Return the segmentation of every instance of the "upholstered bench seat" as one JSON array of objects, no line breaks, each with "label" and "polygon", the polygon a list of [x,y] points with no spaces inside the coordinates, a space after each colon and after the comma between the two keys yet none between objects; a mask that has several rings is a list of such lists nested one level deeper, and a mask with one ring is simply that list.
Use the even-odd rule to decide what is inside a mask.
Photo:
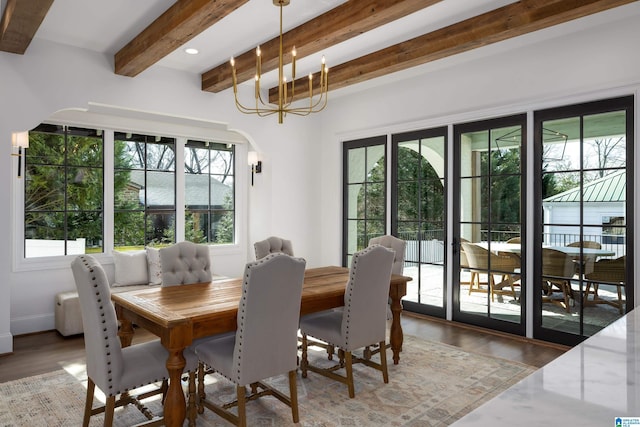
[{"label": "upholstered bench seat", "polygon": [[[74,335],[83,333],[83,326],[78,294],[77,291],[64,291],[55,295],[55,328],[61,335],[66,336]],[[111,286],[111,292],[115,293],[140,289],[147,289],[150,285],[134,285],[132,286]]]},{"label": "upholstered bench seat", "polygon": [[[111,293],[116,293],[149,288],[163,285],[160,263],[159,250],[151,247],[145,250],[125,252],[114,252],[114,283],[110,284]],[[55,295],[55,328],[62,336],[69,336],[83,333],[83,324],[78,295],[77,291],[63,291]],[[213,274],[211,280],[220,280],[226,277]],[[177,247],[180,245],[173,245],[169,248]],[[205,247],[207,245],[195,245]]]}]

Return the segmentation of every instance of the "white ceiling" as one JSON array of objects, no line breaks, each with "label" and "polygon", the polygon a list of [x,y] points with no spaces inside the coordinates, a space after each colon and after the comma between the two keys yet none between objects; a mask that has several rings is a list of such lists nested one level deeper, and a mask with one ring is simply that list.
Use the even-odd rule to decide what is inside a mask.
[{"label": "white ceiling", "polygon": [[[35,37],[91,50],[112,56],[173,4],[174,0],[59,0],[54,2]],[[200,74],[261,43],[277,36],[279,29],[279,11],[270,0],[251,0],[189,42],[187,47],[194,47],[201,52],[197,55],[189,55],[184,52],[186,45],[170,54],[155,65]],[[301,75],[315,70],[319,67],[320,55],[324,54],[330,67],[343,62],[471,17],[513,2],[513,0],[444,0],[437,4],[395,22],[342,43],[306,60],[301,58],[297,64]],[[292,0],[290,5],[284,8],[283,25],[285,32],[341,4],[345,0]]]},{"label": "white ceiling", "polygon": [[[34,38],[75,46],[104,54],[112,58],[117,52],[173,4],[176,0],[59,0],[54,2]],[[180,70],[198,75],[260,44],[277,36],[279,28],[279,11],[270,0],[251,0],[244,5],[154,65]],[[306,58],[300,58],[297,63],[298,76],[319,70],[320,56],[325,55],[329,67],[455,23],[514,2],[513,0],[444,0],[436,4],[397,21],[363,34]],[[343,3],[346,0],[291,0],[291,4],[284,8],[283,26],[285,32]],[[584,24],[569,23],[507,41],[499,45],[512,48],[551,36],[584,29]],[[611,22],[630,13],[640,16],[640,1],[584,18],[589,25]],[[455,62],[465,58],[472,58],[479,53],[471,51],[446,60]],[[265,88],[271,82],[275,83],[275,72],[263,76]],[[185,47],[194,47],[201,52],[197,55],[189,55],[184,52]],[[389,80],[400,77],[393,75],[377,79]]]}]

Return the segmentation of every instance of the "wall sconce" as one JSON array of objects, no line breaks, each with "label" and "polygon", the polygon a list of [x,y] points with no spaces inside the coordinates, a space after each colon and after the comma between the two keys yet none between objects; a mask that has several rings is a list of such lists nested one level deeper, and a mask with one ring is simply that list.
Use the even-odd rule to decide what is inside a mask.
[{"label": "wall sconce", "polygon": [[12,133],[12,147],[18,147],[18,153],[13,153],[10,155],[18,157],[18,170],[17,175],[19,179],[21,176],[22,154],[22,149],[25,148],[25,149],[29,147],[29,134],[27,130],[22,132],[16,132]]},{"label": "wall sconce", "polygon": [[248,164],[251,168],[251,184],[253,187],[254,183],[254,173],[261,173],[262,166],[262,162],[258,159],[258,153],[254,151],[250,151],[248,154]]}]

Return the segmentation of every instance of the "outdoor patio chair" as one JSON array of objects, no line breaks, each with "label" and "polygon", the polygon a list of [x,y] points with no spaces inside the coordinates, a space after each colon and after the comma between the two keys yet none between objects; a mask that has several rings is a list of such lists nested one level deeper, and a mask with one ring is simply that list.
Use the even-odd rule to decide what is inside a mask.
[{"label": "outdoor patio chair", "polygon": [[[571,307],[574,303],[574,296],[571,284],[571,279],[574,274],[574,265],[571,256],[563,252],[554,249],[546,248],[542,248],[542,290],[543,294],[542,303],[552,303],[564,308],[568,314],[571,312]],[[553,293],[560,291],[562,294],[562,299],[553,298]]]},{"label": "outdoor patio chair", "polygon": [[[472,276],[472,280],[469,289],[469,294],[476,292],[486,293],[488,289],[481,287],[486,284],[491,295],[491,300],[495,301],[495,295],[508,295],[516,299],[517,295],[515,289],[516,283],[520,278],[519,270],[521,262],[519,257],[515,254],[504,252],[496,254],[476,244],[465,242],[461,243],[468,261],[469,269],[476,274]],[[487,282],[480,282],[480,274],[487,274]],[[501,280],[496,282],[495,276],[500,276]]]},{"label": "outdoor patio chair", "polygon": [[[590,273],[593,269],[594,263],[596,257],[591,255],[584,255],[583,258],[584,259],[582,269],[580,267],[580,257],[574,257],[572,258],[575,265],[574,273],[578,275]],[[601,244],[597,242],[593,241],[577,241],[565,245],[568,247],[580,247],[592,249],[601,249]]]},{"label": "outdoor patio chair", "polygon": [[[626,256],[622,256],[616,259],[603,259],[595,262],[593,271],[585,275],[587,280],[586,285],[584,306],[600,304],[606,304],[617,308],[621,315],[624,311],[625,301],[623,298],[622,292],[626,285],[625,264],[626,260]],[[616,286],[617,300],[612,300],[601,298],[598,294],[598,289],[600,284]],[[594,298],[588,299],[590,294]],[[590,289],[593,285],[593,290]]]}]

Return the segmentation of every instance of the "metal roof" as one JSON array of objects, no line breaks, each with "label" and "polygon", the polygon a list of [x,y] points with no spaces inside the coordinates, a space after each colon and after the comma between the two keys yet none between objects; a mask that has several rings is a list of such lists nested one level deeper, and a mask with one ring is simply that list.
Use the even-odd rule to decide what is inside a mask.
[{"label": "metal roof", "polygon": [[[584,184],[582,202],[625,202],[626,188],[626,170],[622,169],[600,178]],[[580,202],[580,186],[574,188],[547,198],[542,201],[545,203],[576,202]]]}]

